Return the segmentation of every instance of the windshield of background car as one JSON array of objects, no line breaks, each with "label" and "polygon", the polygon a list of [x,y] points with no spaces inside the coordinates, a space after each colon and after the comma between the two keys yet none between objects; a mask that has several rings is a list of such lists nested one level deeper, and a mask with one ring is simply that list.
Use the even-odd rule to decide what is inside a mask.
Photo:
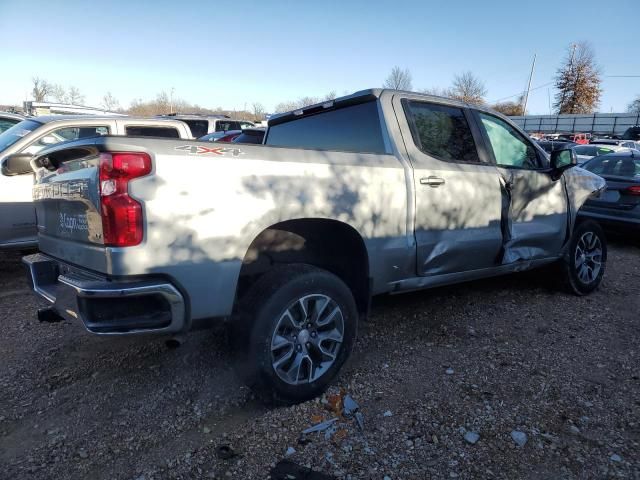
[{"label": "windshield of background car", "polygon": [[14,119],[4,118],[0,117],[0,133],[1,133],[7,130],[16,124],[20,122],[20,120],[18,119]]},{"label": "windshield of background car", "polygon": [[233,141],[233,143],[258,144],[263,144],[264,132],[246,132],[248,133],[243,133],[236,137]]},{"label": "windshield of background car", "polygon": [[23,120],[7,130],[0,134],[0,151],[3,151],[42,125],[41,123],[33,120]]},{"label": "windshield of background car", "polygon": [[630,178],[640,177],[640,156],[633,157],[631,156],[606,155],[594,158],[582,167],[591,172],[603,176],[614,176]]}]

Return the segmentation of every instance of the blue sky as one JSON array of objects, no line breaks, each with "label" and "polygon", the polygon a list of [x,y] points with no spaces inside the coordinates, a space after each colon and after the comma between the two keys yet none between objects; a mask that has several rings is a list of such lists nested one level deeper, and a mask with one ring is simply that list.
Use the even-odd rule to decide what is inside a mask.
[{"label": "blue sky", "polygon": [[[241,109],[259,100],[270,111],[279,102],[306,96],[319,96],[333,90],[341,94],[380,85],[395,64],[412,71],[414,89],[449,86],[454,75],[470,69],[486,83],[489,101],[516,94],[525,88],[534,52],[538,55],[533,87],[550,82],[570,42],[585,40],[591,42],[604,75],[640,75],[636,43],[638,0],[614,1],[460,1],[454,2],[404,1],[250,1],[232,2],[202,1],[80,1],[0,0],[0,29],[3,38],[0,49],[0,103],[19,103],[29,95],[31,79],[35,75],[54,83],[77,86],[86,97],[86,104],[97,105],[108,90],[124,105],[137,98],[152,99],[159,91],[175,88],[175,96],[203,106]],[[640,91],[640,78],[604,78],[600,111],[621,111]],[[548,113],[548,91],[546,86],[531,93],[529,113]]]}]

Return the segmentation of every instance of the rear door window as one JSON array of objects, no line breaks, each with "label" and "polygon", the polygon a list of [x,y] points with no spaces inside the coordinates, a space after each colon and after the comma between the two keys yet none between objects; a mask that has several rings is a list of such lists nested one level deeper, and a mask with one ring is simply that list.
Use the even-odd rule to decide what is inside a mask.
[{"label": "rear door window", "polygon": [[376,100],[364,103],[358,104],[323,112],[277,124],[269,127],[266,141],[266,145],[295,148],[368,153],[386,153],[380,120]]},{"label": "rear door window", "polygon": [[168,127],[144,126],[127,126],[125,130],[127,136],[133,136],[156,137],[165,138],[180,138],[178,130],[174,128]]},{"label": "rear door window", "polygon": [[463,112],[462,108],[418,101],[410,101],[405,103],[405,111],[410,122],[414,142],[421,151],[438,159],[449,161],[478,163],[480,161],[471,130]]}]

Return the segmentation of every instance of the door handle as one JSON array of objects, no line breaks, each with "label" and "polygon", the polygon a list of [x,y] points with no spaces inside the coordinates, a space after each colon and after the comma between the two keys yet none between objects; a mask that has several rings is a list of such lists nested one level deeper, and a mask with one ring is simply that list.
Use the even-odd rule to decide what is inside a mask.
[{"label": "door handle", "polygon": [[428,177],[424,177],[420,179],[420,184],[424,185],[428,185],[432,187],[437,187],[444,184],[445,182],[444,178],[434,176],[430,176]]}]

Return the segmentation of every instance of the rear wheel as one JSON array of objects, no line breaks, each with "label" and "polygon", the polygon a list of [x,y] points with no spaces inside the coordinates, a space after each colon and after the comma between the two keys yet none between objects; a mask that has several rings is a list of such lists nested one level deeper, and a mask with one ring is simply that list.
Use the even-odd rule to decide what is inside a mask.
[{"label": "rear wheel", "polygon": [[567,254],[563,260],[562,265],[563,276],[566,285],[570,291],[578,295],[587,295],[597,288],[601,283],[605,270],[607,255],[607,245],[605,236],[601,227],[595,221],[584,221],[577,226],[572,237]]},{"label": "rear wheel", "polygon": [[238,315],[232,322],[232,338],[240,358],[237,364],[239,372],[253,390],[264,399],[281,403],[295,403],[315,397],[325,389],[347,359],[354,343],[357,327],[357,310],[350,290],[341,279],[329,272],[309,265],[296,264],[277,267],[263,275],[249,290],[240,303]]}]

